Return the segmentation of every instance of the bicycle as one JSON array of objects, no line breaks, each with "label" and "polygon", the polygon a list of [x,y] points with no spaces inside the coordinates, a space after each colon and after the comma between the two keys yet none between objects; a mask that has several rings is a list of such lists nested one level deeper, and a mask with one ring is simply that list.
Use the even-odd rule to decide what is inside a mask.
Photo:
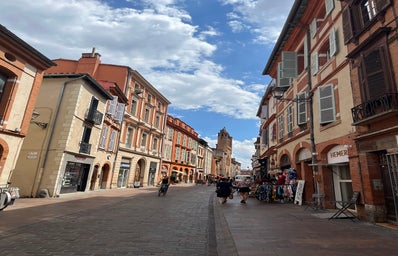
[{"label": "bicycle", "polygon": [[12,205],[13,205],[16,199],[19,198],[19,188],[15,187],[10,187],[10,183],[7,183],[4,187],[0,187],[0,211],[4,210],[7,206]]},{"label": "bicycle", "polygon": [[161,185],[158,191],[158,196],[162,196],[161,195],[165,196],[168,190],[169,184],[161,184]]}]

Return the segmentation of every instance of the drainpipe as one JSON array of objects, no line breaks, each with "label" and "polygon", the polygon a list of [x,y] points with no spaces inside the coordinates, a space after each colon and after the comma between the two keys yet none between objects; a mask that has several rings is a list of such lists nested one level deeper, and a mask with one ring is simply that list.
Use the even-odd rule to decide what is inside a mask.
[{"label": "drainpipe", "polygon": [[[46,165],[49,152],[49,148],[52,142],[54,133],[54,128],[57,122],[61,104],[63,99],[66,86],[68,84],[77,80],[82,79],[88,75],[82,75],[82,76],[75,78],[65,82],[62,86],[57,104],[53,122],[52,123],[51,127],[49,128],[50,134],[47,145],[45,150],[45,154],[43,158],[42,166],[41,166],[37,175],[35,175],[39,178],[39,182],[37,187],[35,187],[36,183],[36,179],[34,185],[33,183],[32,193],[31,193],[33,197],[33,192],[36,191],[36,196],[42,184],[42,176]],[[54,197],[55,191],[54,192],[52,197]],[[57,186],[58,181],[58,179],[56,184]]]}]

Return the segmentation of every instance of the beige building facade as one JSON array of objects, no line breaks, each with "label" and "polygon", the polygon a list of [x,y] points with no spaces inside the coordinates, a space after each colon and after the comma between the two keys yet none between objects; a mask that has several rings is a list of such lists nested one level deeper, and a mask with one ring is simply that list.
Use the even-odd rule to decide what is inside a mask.
[{"label": "beige building facade", "polygon": [[87,74],[78,74],[60,75],[44,75],[43,81],[35,107],[36,118],[32,121],[39,122],[41,125],[30,126],[29,131],[21,150],[12,180],[20,189],[21,196],[31,197],[44,196],[54,197],[64,193],[79,192],[84,192],[88,187],[94,168],[97,151],[100,140],[104,115],[107,109],[107,102],[114,98],[103,87]]}]

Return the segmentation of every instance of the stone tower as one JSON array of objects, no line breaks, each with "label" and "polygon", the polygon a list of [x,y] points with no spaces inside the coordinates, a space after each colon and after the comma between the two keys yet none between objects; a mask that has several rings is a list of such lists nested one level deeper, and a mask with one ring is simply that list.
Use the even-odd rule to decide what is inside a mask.
[{"label": "stone tower", "polygon": [[217,173],[224,176],[229,177],[231,176],[231,167],[232,145],[232,138],[227,131],[225,127],[218,133],[218,140],[216,145],[215,156],[217,164]]}]

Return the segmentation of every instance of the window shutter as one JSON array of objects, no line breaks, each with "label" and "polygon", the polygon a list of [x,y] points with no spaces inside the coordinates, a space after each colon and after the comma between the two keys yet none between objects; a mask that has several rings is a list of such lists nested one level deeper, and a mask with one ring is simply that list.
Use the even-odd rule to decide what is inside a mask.
[{"label": "window shutter", "polygon": [[297,124],[299,125],[306,124],[307,122],[307,108],[306,97],[306,93],[304,92],[305,93],[298,94],[297,99]]},{"label": "window shutter", "polygon": [[121,123],[123,119],[124,112],[125,106],[125,104],[121,103],[122,104],[117,104],[117,108],[115,116],[115,121],[119,123]]},{"label": "window shutter", "polygon": [[293,131],[293,108],[290,104],[290,106],[288,106],[287,111],[287,132],[290,133]]},{"label": "window shutter", "polygon": [[318,72],[319,65],[318,60],[318,52],[315,52],[311,57],[311,65],[312,75],[316,75]]},{"label": "window shutter", "polygon": [[325,0],[326,15],[328,15],[334,8],[334,0]]},{"label": "window shutter", "polygon": [[290,85],[291,79],[289,78],[282,78],[282,63],[280,62],[278,63],[277,72],[277,87],[285,87],[286,89],[291,86]]},{"label": "window shutter", "polygon": [[336,29],[334,27],[329,34],[330,56],[335,56],[337,54],[338,50],[337,33]]},{"label": "window shutter", "polygon": [[278,119],[278,123],[279,135],[279,140],[283,140],[284,132],[284,119],[283,115],[280,115]]},{"label": "window shutter", "polygon": [[107,137],[108,126],[103,126],[102,133],[99,146],[101,148],[105,148],[106,137]]},{"label": "window shutter", "polygon": [[268,105],[262,105],[261,116],[261,118],[266,119],[268,116]]},{"label": "window shutter", "polygon": [[388,70],[388,67],[383,68],[383,58],[384,54],[383,47],[378,47],[380,48],[376,48],[363,57],[363,63],[365,66],[365,72],[361,75],[364,75],[366,79],[367,87],[365,91],[367,92],[366,98],[369,100],[378,98],[383,95],[387,92],[387,82],[384,75],[384,69]]},{"label": "window shutter", "polygon": [[391,0],[375,0],[377,13],[379,13],[386,9],[391,3]]},{"label": "window shutter", "polygon": [[316,18],[311,22],[310,27],[310,29],[311,37],[314,38],[317,31],[317,20]]},{"label": "window shutter", "polygon": [[351,14],[351,10],[349,6],[345,6],[347,7],[342,11],[343,27],[344,43],[347,44],[354,36],[354,31],[355,31],[353,26]]},{"label": "window shutter", "polygon": [[118,102],[118,98],[117,96],[113,96],[113,100],[109,102],[109,106],[108,111],[107,113],[112,116],[115,115],[116,111],[116,107]]},{"label": "window shutter", "polygon": [[292,78],[297,77],[297,53],[295,52],[282,51],[282,67],[281,78]]},{"label": "window shutter", "polygon": [[117,131],[116,133],[116,130],[112,130],[110,138],[110,141],[108,149],[109,152],[113,152],[115,143],[116,135]]},{"label": "window shutter", "polygon": [[325,124],[336,121],[335,120],[335,112],[334,91],[333,86],[334,85],[330,84],[319,87],[318,91],[319,93],[319,98],[320,106],[319,104],[320,110],[320,124]]}]

